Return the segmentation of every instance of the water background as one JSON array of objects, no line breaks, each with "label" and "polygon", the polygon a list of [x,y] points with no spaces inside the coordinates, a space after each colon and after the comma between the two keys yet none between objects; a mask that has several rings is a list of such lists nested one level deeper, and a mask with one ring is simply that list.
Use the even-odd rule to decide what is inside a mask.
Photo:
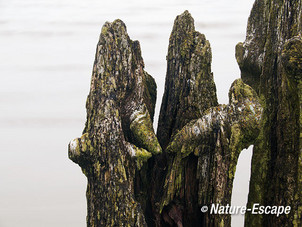
[{"label": "water background", "polygon": [[[254,0],[198,0],[161,1],[157,0],[112,0],[108,1],[90,0],[0,0],[0,227],[38,227],[69,226],[78,227],[85,226],[86,210],[86,179],[77,165],[68,160],[67,145],[70,140],[81,135],[86,117],[85,103],[89,90],[90,80],[96,45],[103,23],[119,18],[124,21],[131,39],[140,41],[146,70],[155,78],[158,86],[158,95],[155,118],[157,122],[161,100],[163,93],[166,68],[166,59],[169,37],[175,17],[188,9],[195,20],[195,29],[205,34],[211,45],[213,54],[212,69],[220,103],[228,103],[228,90],[232,82],[241,75],[235,59],[235,46],[239,41],[244,41],[247,21]],[[244,151],[237,169],[233,197],[233,204],[244,205],[248,188],[251,151]],[[232,226],[243,226],[243,215],[236,215],[232,222]]]}]

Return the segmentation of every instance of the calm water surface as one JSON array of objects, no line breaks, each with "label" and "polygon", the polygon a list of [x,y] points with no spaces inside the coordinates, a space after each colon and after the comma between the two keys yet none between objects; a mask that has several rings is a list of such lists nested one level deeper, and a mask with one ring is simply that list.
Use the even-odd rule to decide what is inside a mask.
[{"label": "calm water surface", "polygon": [[[86,208],[85,192],[86,188],[86,180],[79,167],[70,161],[67,156],[67,145],[70,140],[81,135],[85,120],[85,101],[89,90],[90,80],[96,45],[103,23],[119,18],[125,22],[131,39],[140,40],[146,70],[156,79],[158,86],[158,96],[155,119],[157,119],[163,90],[166,70],[166,58],[169,37],[175,17],[187,9],[194,16],[196,29],[205,34],[211,45],[213,54],[212,67],[220,104],[228,102],[228,90],[231,84],[240,74],[234,55],[235,44],[245,39],[247,19],[254,0],[218,0],[214,1],[206,0],[151,1],[137,0],[128,1],[116,0],[107,1],[95,0],[12,0],[6,1],[0,0],[0,144],[0,227],[26,226],[35,227],[72,226],[76,227],[85,226]],[[241,157],[240,167],[238,168],[233,203],[243,205],[246,199],[251,151],[245,151]],[[236,216],[233,220],[233,226],[242,226],[243,216]]]}]

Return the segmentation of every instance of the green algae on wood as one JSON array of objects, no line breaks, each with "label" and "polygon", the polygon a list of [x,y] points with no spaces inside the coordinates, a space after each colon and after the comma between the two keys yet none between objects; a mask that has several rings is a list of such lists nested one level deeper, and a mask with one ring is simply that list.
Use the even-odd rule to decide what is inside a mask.
[{"label": "green algae on wood", "polygon": [[[230,204],[234,176],[239,155],[242,150],[252,144],[258,136],[262,111],[256,92],[249,86],[243,83],[239,78],[232,84],[229,94],[229,104],[210,108],[205,113],[200,119],[193,120],[185,126],[174,136],[172,141],[168,146],[166,150],[168,152],[177,153],[172,166],[169,167],[164,186],[164,194],[162,198],[161,209],[168,205],[175,198],[179,197],[180,190],[180,186],[185,187],[185,182],[179,182],[179,179],[183,181],[185,172],[183,170],[183,166],[186,161],[186,157],[192,153],[197,156],[198,160],[196,180],[199,182],[198,197],[198,202],[199,206],[208,205],[209,207],[212,203],[225,204]],[[226,226],[230,225],[230,215],[215,215],[205,214],[204,220],[205,226],[218,226],[223,222]]]},{"label": "green algae on wood", "polygon": [[231,87],[229,95],[230,105],[217,105],[216,90],[211,71],[211,52],[210,45],[203,34],[195,31],[193,17],[186,11],[176,18],[170,38],[167,60],[167,71],[164,95],[160,115],[157,135],[164,150],[163,154],[156,159],[153,174],[154,181],[151,202],[153,206],[155,225],[160,226],[164,223],[170,226],[176,225],[191,226],[202,225],[201,220],[205,226],[212,225],[230,225],[230,216],[226,215],[213,216],[201,214],[199,208],[203,205],[208,205],[210,201],[225,204],[230,204],[232,185],[238,157],[241,150],[253,143],[258,134],[262,110],[255,91],[240,80],[236,80]]},{"label": "green algae on wood", "polygon": [[87,114],[87,120],[82,137],[74,140],[69,145],[69,158],[79,164],[88,179],[87,194],[87,226],[146,226],[144,214],[140,204],[135,197],[134,186],[136,174],[153,154],[161,153],[161,148],[155,135],[152,123],[156,98],[156,85],[154,79],[144,71],[144,63],[142,59],[139,42],[131,40],[127,33],[125,24],[120,20],[116,20],[112,23],[106,22],[103,27],[97,47],[91,82],[91,88],[86,102]]},{"label": "green algae on wood", "polygon": [[159,141],[163,148],[166,147],[173,133],[180,129],[191,120],[200,117],[207,108],[217,105],[216,88],[211,70],[211,65],[212,57],[210,44],[204,35],[195,30],[194,20],[188,11],[186,11],[175,19],[173,29],[170,36],[167,60],[167,72],[165,86],[165,90],[162,101],[158,125],[158,129],[157,134]]},{"label": "green algae on wood", "polygon": [[[162,147],[165,150],[169,143],[171,138],[184,126],[192,120],[201,117],[206,109],[217,105],[216,88],[211,70],[211,65],[212,57],[210,44],[204,35],[195,30],[194,20],[189,12],[185,12],[176,17],[170,37],[167,58],[167,71],[165,85],[165,90],[162,101],[158,125],[157,136]],[[198,158],[190,155],[186,157],[186,161],[181,163],[177,155],[165,153],[153,159],[152,169],[151,200],[152,207],[151,210],[152,214],[151,219],[156,220],[150,225],[161,226],[162,218],[167,223],[176,223],[186,225],[193,225],[198,221],[200,214],[196,201],[198,184],[194,179],[195,178]],[[167,193],[164,184],[165,174],[175,169],[175,181],[171,185],[179,198],[175,200],[162,204],[162,197]],[[187,181],[186,191],[184,188],[184,181]],[[186,214],[178,209],[182,206]],[[167,209],[161,214],[165,204]],[[188,193],[184,197],[184,190]],[[173,215],[174,221],[170,220]]]},{"label": "green algae on wood", "polygon": [[69,158],[79,164],[88,179],[87,194],[87,226],[199,226],[230,226],[230,216],[202,214],[199,209],[203,205],[218,203],[223,205],[230,204],[234,176],[240,151],[251,144],[255,144],[252,165],[252,174],[249,197],[249,206],[255,202],[267,205],[291,205],[293,212],[277,219],[271,216],[246,216],[246,226],[297,226],[301,224],[302,163],[301,146],[301,102],[302,98],[301,67],[301,1],[256,0],[249,20],[246,41],[236,46],[236,58],[240,68],[242,80],[235,80],[230,89],[228,105],[218,105],[215,85],[211,68],[211,47],[204,35],[195,31],[193,18],[187,10],[177,17],[170,37],[167,60],[167,74],[158,127],[157,138],[152,127],[156,97],[156,82],[144,69],[139,42],[130,40],[124,24],[120,19],[111,23],[107,22],[103,27],[97,47],[90,92],[86,102],[87,120],[82,136],[71,141],[69,145]]},{"label": "green algae on wood", "polygon": [[248,206],[252,207],[254,203],[268,205],[291,206],[291,213],[277,218],[271,215],[253,215],[247,212],[245,226],[300,226],[302,218],[302,198],[301,193],[302,189],[301,170],[302,166],[301,155],[301,66],[302,0],[291,1],[271,0],[256,0],[249,18],[246,39],[244,43],[239,43],[236,48],[236,58],[240,67],[242,79],[253,87],[259,94],[263,108],[263,113],[260,134],[255,143],[253,154],[250,187],[248,202]]}]

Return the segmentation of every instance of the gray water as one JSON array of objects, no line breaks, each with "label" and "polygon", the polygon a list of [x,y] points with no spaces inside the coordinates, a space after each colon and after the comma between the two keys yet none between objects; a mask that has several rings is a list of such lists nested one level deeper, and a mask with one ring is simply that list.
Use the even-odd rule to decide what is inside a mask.
[{"label": "gray water", "polygon": [[[164,1],[154,0],[133,0],[129,1],[117,0],[106,1],[96,0],[0,0],[0,156],[0,227],[26,226],[35,227],[72,226],[76,227],[85,226],[86,210],[85,192],[86,188],[86,180],[79,167],[70,161],[67,156],[67,145],[70,140],[81,135],[85,120],[85,101],[89,90],[90,80],[96,45],[103,23],[119,18],[125,21],[130,38],[140,40],[146,70],[156,79],[158,87],[158,96],[155,119],[157,120],[163,91],[166,68],[166,57],[169,38],[175,16],[188,9],[194,18],[196,29],[205,34],[211,45],[213,54],[212,67],[220,104],[228,102],[228,90],[231,83],[241,75],[234,56],[235,44],[245,39],[246,23],[254,0],[231,0],[227,1],[193,0]],[[244,151],[237,169],[232,204],[245,205],[249,176],[251,151]],[[243,226],[243,215],[233,217],[232,226]]]}]

